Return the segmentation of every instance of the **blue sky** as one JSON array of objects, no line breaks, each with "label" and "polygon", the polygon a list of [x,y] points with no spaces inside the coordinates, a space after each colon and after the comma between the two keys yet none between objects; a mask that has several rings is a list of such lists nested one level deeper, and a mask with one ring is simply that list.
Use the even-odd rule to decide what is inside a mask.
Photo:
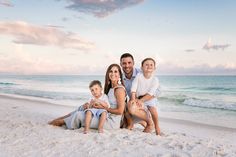
[{"label": "blue sky", "polygon": [[157,69],[157,73],[162,74],[229,75],[236,75],[236,31],[235,10],[236,2],[232,0],[200,0],[196,1],[190,0],[183,0],[179,1],[169,0],[164,1],[154,0],[47,0],[35,1],[37,0],[26,1],[0,0],[0,73],[19,74],[104,74],[105,70],[110,63],[119,63],[119,58],[122,53],[129,52],[134,55],[136,66],[140,68],[140,62],[146,57],[151,57],[155,58],[158,64]]}]

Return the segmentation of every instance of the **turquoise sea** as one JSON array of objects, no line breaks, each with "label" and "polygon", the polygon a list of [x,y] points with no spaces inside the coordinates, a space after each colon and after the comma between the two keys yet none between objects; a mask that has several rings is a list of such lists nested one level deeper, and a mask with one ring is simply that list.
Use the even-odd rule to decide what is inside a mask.
[{"label": "turquoise sea", "polygon": [[[214,125],[236,128],[236,76],[156,76],[159,78],[161,86],[161,93],[158,106],[160,117],[165,117],[192,121]],[[0,75],[0,94],[4,94],[33,99],[37,99],[47,101],[59,105],[78,106],[88,99],[90,95],[88,85],[91,80],[97,79],[104,83],[104,76],[89,76],[69,75],[65,76],[59,75]]]}]

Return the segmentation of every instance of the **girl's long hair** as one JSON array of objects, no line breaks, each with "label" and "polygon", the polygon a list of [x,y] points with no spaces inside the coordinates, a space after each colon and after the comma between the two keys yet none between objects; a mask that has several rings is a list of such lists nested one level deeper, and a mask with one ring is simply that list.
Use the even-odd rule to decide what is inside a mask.
[{"label": "girl's long hair", "polygon": [[105,77],[104,93],[107,94],[108,94],[109,91],[111,87],[112,87],[111,82],[109,78],[109,73],[110,71],[114,66],[118,68],[119,74],[120,74],[121,84],[124,86],[123,80],[122,73],[120,66],[117,64],[111,64],[107,69]]}]

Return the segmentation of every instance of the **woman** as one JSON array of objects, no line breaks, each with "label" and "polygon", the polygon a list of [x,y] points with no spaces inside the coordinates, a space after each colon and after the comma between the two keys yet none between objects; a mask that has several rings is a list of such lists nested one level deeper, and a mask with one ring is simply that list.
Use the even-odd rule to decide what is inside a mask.
[{"label": "woman", "polygon": [[[104,126],[105,129],[116,129],[120,128],[120,124],[121,118],[125,108],[126,93],[125,88],[123,84],[123,80],[121,69],[119,65],[117,64],[111,64],[108,68],[106,72],[104,93],[107,94],[110,105],[110,108],[105,107],[99,104],[100,105],[97,104],[92,107],[100,109],[105,109],[109,113]],[[49,124],[57,126],[61,126],[65,124],[68,129],[75,129],[85,125],[84,124],[85,115],[84,111],[75,111],[67,115],[56,119],[50,122],[49,123]],[[98,123],[99,119],[95,117],[93,117],[91,121],[90,128],[98,128]]]}]

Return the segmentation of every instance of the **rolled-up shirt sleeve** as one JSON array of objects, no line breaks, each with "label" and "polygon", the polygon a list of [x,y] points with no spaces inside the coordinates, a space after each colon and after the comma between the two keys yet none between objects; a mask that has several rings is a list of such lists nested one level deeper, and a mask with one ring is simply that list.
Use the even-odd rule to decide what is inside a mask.
[{"label": "rolled-up shirt sleeve", "polygon": [[138,74],[135,78],[132,83],[131,90],[131,94],[133,92],[137,92],[138,84],[139,80],[138,82],[140,74]]}]

